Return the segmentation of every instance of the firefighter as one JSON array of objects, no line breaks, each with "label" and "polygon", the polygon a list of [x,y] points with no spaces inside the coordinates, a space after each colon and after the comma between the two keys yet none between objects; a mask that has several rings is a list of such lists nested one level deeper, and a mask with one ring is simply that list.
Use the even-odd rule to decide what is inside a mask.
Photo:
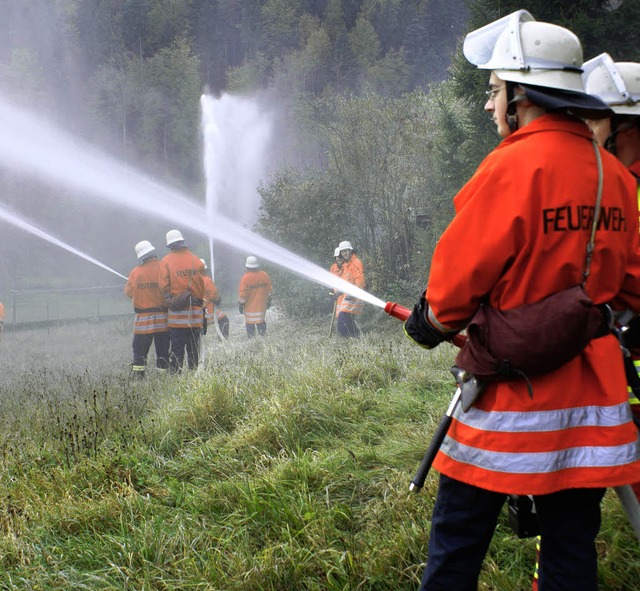
[{"label": "firefighter", "polygon": [[181,232],[175,229],[166,233],[166,244],[170,251],[160,262],[159,284],[168,306],[168,324],[171,343],[169,362],[170,372],[177,372],[182,368],[186,351],[188,368],[193,370],[198,366],[200,338],[203,326],[205,289],[203,280],[204,266],[200,259],[189,250]]},{"label": "firefighter", "polygon": [[229,320],[225,313],[220,308],[222,299],[219,295],[217,288],[211,277],[206,272],[208,269],[205,259],[200,259],[204,266],[205,274],[203,278],[205,290],[205,317],[208,323],[214,322],[214,314],[218,324],[220,332],[225,339],[229,337]]},{"label": "firefighter", "polygon": [[[640,208],[640,63],[626,62],[614,62],[608,54],[604,53],[585,63],[583,77],[586,91],[602,100],[613,110],[613,116],[588,122],[598,142],[619,159],[635,177],[638,185],[638,204]],[[636,317],[631,320],[623,333],[625,346],[631,351],[636,370],[640,373],[640,317]],[[629,399],[637,425],[640,425],[640,401],[635,393],[629,387]],[[632,485],[637,498],[640,500],[640,481]]]},{"label": "firefighter", "polygon": [[135,252],[139,263],[130,273],[125,288],[125,294],[132,299],[135,315],[132,346],[133,350],[132,369],[133,375],[137,377],[145,377],[147,358],[152,342],[155,344],[156,360],[156,368],[164,373],[168,367],[170,341],[167,320],[167,308],[163,294],[160,290],[158,281],[160,266],[155,247],[148,241],[144,240],[135,245]]},{"label": "firefighter", "polygon": [[[355,317],[361,313],[364,305],[364,303],[352,296],[343,293],[338,296],[336,311],[338,334],[343,337],[359,337],[361,334],[360,330],[355,321]],[[366,285],[364,272],[362,263],[355,253],[350,241],[343,241],[338,245],[338,250],[342,259],[344,261],[340,269],[340,277],[360,288],[365,289]]]},{"label": "firefighter", "polygon": [[[465,328],[471,318],[489,308],[504,316],[528,304],[526,311],[548,297],[583,283],[592,302],[640,311],[640,259],[635,182],[620,162],[592,142],[589,129],[579,117],[595,119],[610,112],[601,101],[584,93],[580,67],[583,62],[580,40],[568,29],[535,20],[523,9],[467,35],[463,53],[472,64],[490,73],[485,110],[491,115],[503,142],[487,156],[454,200],[455,217],[443,233],[433,253],[427,287],[404,327],[424,347],[431,348]],[[597,555],[594,541],[600,526],[600,503],[606,487],[632,483],[640,468],[640,446],[628,403],[620,348],[616,337],[604,331],[567,362],[546,374],[491,380],[466,411],[456,404],[448,432],[433,464],[441,475],[432,518],[427,561],[421,588],[427,590],[474,589],[507,494],[533,495],[541,536],[539,589],[577,589],[591,591],[597,589]],[[594,226],[593,219],[598,194],[602,193],[601,223]],[[589,264],[586,252],[593,226],[598,231]],[[546,345],[551,335],[538,336]]]},{"label": "firefighter", "polygon": [[268,274],[260,269],[260,265],[256,256],[247,256],[245,264],[245,272],[239,284],[238,297],[238,306],[240,314],[244,314],[247,336],[252,339],[256,334],[266,336],[266,310],[271,306],[272,294],[272,283]]}]

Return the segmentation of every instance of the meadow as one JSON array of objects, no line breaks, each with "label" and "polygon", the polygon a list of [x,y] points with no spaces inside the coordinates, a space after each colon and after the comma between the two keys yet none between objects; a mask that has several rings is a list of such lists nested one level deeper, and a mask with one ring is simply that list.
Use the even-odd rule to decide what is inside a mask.
[{"label": "meadow", "polygon": [[[247,341],[240,317],[232,317],[231,338],[222,342],[212,333],[205,337],[206,359],[199,371],[169,376],[150,368],[144,381],[130,377],[131,318],[123,318],[4,332],[0,348],[0,589],[105,591],[268,590],[416,590],[426,558],[430,518],[438,477],[431,473],[421,494],[409,494],[409,482],[454,389],[448,369],[456,352],[447,344],[430,353],[406,341],[399,322],[381,316],[361,340],[347,342],[328,335],[329,323],[292,321],[270,310],[268,337]],[[602,530],[598,542],[602,591],[640,589],[640,548],[612,491],[605,496]],[[508,526],[505,510],[493,540],[480,582],[481,590],[513,591],[530,589],[535,554],[534,539],[519,540]]]}]

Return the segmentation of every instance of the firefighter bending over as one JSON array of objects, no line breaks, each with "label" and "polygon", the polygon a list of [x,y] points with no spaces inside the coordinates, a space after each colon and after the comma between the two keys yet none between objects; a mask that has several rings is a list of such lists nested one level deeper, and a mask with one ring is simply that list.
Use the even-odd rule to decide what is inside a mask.
[{"label": "firefighter bending over", "polygon": [[205,259],[200,259],[204,266],[205,274],[203,277],[205,292],[205,318],[209,324],[214,323],[214,318],[217,320],[220,332],[225,339],[229,337],[229,320],[225,313],[220,308],[222,299],[212,278],[206,272],[208,269]]}]

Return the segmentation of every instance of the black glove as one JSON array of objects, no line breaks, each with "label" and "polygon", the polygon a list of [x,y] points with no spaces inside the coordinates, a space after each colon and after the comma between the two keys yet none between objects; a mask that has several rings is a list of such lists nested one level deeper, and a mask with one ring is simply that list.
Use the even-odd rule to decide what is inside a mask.
[{"label": "black glove", "polygon": [[640,316],[636,316],[629,321],[626,329],[622,331],[622,344],[628,349],[633,349],[635,350],[640,349]]},{"label": "black glove", "polygon": [[244,314],[244,305],[242,304],[238,304],[238,309],[240,314]]},{"label": "black glove", "polygon": [[354,303],[356,302],[356,298],[352,296],[346,296],[345,298],[345,302]]},{"label": "black glove", "polygon": [[427,320],[428,304],[425,298],[424,291],[419,302],[415,305],[411,314],[404,324],[404,328],[405,334],[419,345],[430,350],[435,347],[445,340],[446,340],[454,335],[446,335],[433,327]]}]

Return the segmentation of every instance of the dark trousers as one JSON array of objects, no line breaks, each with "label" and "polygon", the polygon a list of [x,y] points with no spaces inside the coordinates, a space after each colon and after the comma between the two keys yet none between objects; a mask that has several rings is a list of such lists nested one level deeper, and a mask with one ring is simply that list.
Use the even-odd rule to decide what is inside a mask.
[{"label": "dark trousers", "polygon": [[176,372],[182,367],[186,351],[188,366],[189,369],[194,369],[198,366],[201,328],[177,328],[169,327],[169,333],[171,341],[169,363],[169,367],[172,372]]},{"label": "dark trousers", "polygon": [[[427,563],[422,580],[421,591],[477,591],[479,573],[494,532],[499,514],[506,499],[506,494],[490,492],[441,475],[437,498],[433,512]],[[541,536],[541,548],[539,578],[539,591],[595,591],[597,587],[597,558],[594,541],[600,527],[600,502],[606,490],[600,489],[573,489],[534,497]]]},{"label": "dark trousers", "polygon": [[226,315],[219,318],[218,319],[218,325],[221,333],[224,338],[228,338],[229,337],[229,333],[230,323],[228,318]]},{"label": "dark trousers", "polygon": [[355,315],[347,312],[339,312],[337,319],[337,328],[339,336],[346,337],[355,338],[360,336],[360,330],[357,325],[355,319]]},{"label": "dark trousers", "polygon": [[156,367],[160,369],[167,369],[168,365],[170,341],[169,332],[157,332],[159,333],[141,334],[134,334],[132,343],[133,353],[132,365],[135,367],[146,367],[147,358],[152,343],[155,343],[156,363]]},{"label": "dark trousers", "polygon": [[249,338],[256,337],[256,331],[258,335],[265,336],[267,327],[266,322],[255,324],[246,324],[246,331]]}]

